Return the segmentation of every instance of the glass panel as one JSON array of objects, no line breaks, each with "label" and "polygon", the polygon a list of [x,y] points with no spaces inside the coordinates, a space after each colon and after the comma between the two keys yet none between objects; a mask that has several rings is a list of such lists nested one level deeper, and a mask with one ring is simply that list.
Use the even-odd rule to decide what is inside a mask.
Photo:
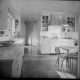
[{"label": "glass panel", "polygon": [[75,18],[73,17],[67,17],[67,24],[70,26],[68,28],[70,32],[75,32]]}]

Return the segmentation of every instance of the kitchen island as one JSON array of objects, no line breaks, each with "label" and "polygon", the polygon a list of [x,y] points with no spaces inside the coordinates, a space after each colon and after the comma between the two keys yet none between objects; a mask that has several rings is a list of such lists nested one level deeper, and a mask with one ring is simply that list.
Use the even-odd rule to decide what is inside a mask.
[{"label": "kitchen island", "polygon": [[16,39],[14,45],[4,46],[0,46],[0,77],[10,77],[12,78],[16,77],[20,77],[22,64],[22,57],[24,54],[24,40],[21,41],[21,39]]}]

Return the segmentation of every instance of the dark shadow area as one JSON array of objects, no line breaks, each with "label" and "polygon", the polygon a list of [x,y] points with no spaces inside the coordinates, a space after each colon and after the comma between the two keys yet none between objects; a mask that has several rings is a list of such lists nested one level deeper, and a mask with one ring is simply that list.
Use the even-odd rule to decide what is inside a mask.
[{"label": "dark shadow area", "polygon": [[41,55],[41,53],[38,49],[37,54],[40,55]]},{"label": "dark shadow area", "polygon": [[11,78],[12,74],[12,65],[13,61],[11,60],[4,60],[0,61],[0,78]]},{"label": "dark shadow area", "polygon": [[24,48],[24,53],[29,53],[29,52],[28,48]]}]

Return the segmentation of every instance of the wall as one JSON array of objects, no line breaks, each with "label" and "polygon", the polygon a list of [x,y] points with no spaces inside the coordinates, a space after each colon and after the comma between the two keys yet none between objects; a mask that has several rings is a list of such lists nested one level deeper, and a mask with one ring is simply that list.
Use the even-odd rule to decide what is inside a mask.
[{"label": "wall", "polygon": [[7,25],[7,9],[8,1],[6,0],[0,0],[0,10],[1,14],[0,19],[0,28],[2,29],[6,29]]},{"label": "wall", "polygon": [[29,53],[37,54],[37,52],[39,49],[39,38],[40,32],[39,34],[40,30],[39,31],[40,27],[40,20],[36,21],[38,22],[29,22],[21,23],[21,36],[25,38],[25,45],[28,45],[29,49]]},{"label": "wall", "polygon": [[[32,33],[31,28],[31,23],[27,22],[29,23],[25,22],[27,23],[24,23],[26,28],[26,34],[25,38],[26,36],[25,41],[26,46],[27,44],[31,45],[31,31]],[[21,25],[21,27],[22,27],[22,26]]]},{"label": "wall", "polygon": [[38,30],[37,26],[37,22],[34,22],[32,25],[32,54],[35,54],[36,56],[37,52],[37,28]]},{"label": "wall", "polygon": [[78,20],[79,25],[78,23],[79,27],[78,26],[79,30],[78,28],[79,31],[79,40],[78,45],[79,43],[78,50],[78,78],[80,78],[80,10],[79,10],[78,14],[78,18],[79,22]]},{"label": "wall", "polygon": [[29,53],[37,54],[37,23],[35,22],[27,22],[26,25],[26,40],[25,38],[26,42],[26,45],[29,45]]},{"label": "wall", "polygon": [[[25,41],[26,39],[26,33],[27,35],[26,30],[26,25],[23,21],[22,23],[22,20],[20,20],[20,34],[22,38],[24,38]],[[23,42],[26,44],[26,41]]]},{"label": "wall", "polygon": [[39,17],[37,24],[38,28],[37,35],[37,43],[38,53],[41,54],[40,47],[40,37],[41,25],[41,14],[40,12]]},{"label": "wall", "polygon": [[[39,27],[38,22],[27,22],[26,25],[26,44],[33,45],[33,46],[37,46],[37,36],[38,34],[36,33],[40,33],[36,30],[38,30],[38,25]],[[31,40],[32,38],[32,42]],[[31,42],[30,43],[30,41],[31,41]]]},{"label": "wall", "polygon": [[36,26],[37,28],[36,24],[38,23],[32,22],[23,22],[21,19],[20,27],[21,25],[20,30],[21,38],[22,36],[25,40],[25,45],[28,45],[28,52],[31,53],[33,53],[30,51],[35,50],[37,49],[31,49],[33,48],[31,47],[35,48],[36,45],[37,47],[37,32],[36,34],[37,30]]},{"label": "wall", "polygon": [[[11,3],[12,0],[0,0],[0,28],[3,29],[7,29],[8,27],[8,8],[9,8],[11,12],[15,17],[16,18],[15,14],[16,15],[17,14],[16,9],[13,5],[12,1]],[[13,30],[12,28],[13,32],[15,31]],[[15,27],[15,24],[14,25]]]},{"label": "wall", "polygon": [[36,22],[32,24],[32,45],[36,47],[37,45],[37,28],[38,30],[37,26],[37,22]]},{"label": "wall", "polygon": [[79,26],[79,19],[77,14],[76,16],[76,27],[75,28],[76,32],[78,32]]}]

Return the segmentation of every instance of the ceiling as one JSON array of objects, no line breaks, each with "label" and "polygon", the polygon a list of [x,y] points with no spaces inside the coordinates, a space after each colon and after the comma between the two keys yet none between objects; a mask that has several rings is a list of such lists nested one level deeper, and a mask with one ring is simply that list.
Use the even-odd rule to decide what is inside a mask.
[{"label": "ceiling", "polygon": [[80,5],[80,1],[67,1],[53,0],[12,0],[13,3],[17,10],[21,16],[22,19],[28,21],[37,21],[39,17],[39,15],[40,13],[45,11],[56,12],[63,12],[71,14],[77,14],[78,10],[79,12]]}]

